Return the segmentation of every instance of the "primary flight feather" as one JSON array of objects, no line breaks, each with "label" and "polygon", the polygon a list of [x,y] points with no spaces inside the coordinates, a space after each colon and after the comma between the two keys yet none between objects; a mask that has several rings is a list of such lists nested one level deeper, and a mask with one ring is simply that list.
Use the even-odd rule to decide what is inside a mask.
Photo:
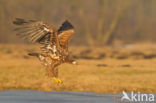
[{"label": "primary flight feather", "polygon": [[57,29],[50,25],[41,21],[31,20],[25,20],[20,18],[16,18],[16,20],[12,23],[18,26],[15,30],[16,31],[18,36],[27,40],[30,42],[34,43],[38,43],[42,45],[41,46],[42,53],[29,53],[30,56],[34,56],[38,57],[41,62],[46,66],[47,74],[53,78],[56,83],[61,83],[63,82],[59,79],[58,78],[58,66],[63,63],[67,63],[76,64],[78,63],[76,61],[71,59],[68,50],[68,44],[73,34],[75,33],[73,25],[68,21],[63,22],[60,28],[58,29]]}]

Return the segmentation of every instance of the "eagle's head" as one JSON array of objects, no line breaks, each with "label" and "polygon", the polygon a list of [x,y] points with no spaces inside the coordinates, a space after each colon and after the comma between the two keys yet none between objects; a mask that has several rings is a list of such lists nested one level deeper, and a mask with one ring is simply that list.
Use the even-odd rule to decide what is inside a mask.
[{"label": "eagle's head", "polygon": [[72,64],[77,65],[78,65],[78,62],[74,60],[73,62],[72,60]]}]

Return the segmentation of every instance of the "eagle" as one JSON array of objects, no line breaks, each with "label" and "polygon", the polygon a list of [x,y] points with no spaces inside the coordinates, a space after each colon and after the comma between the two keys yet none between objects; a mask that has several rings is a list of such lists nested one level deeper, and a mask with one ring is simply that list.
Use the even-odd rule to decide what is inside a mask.
[{"label": "eagle", "polygon": [[27,54],[31,56],[36,56],[41,62],[46,67],[47,75],[53,78],[54,82],[58,84],[62,84],[63,82],[58,77],[58,66],[63,63],[78,64],[77,61],[73,60],[69,54],[68,48],[68,44],[73,34],[75,33],[73,25],[68,21],[67,20],[63,22],[59,29],[57,29],[54,27],[42,21],[34,20],[27,20],[19,18],[16,18],[12,23],[18,26],[14,29],[17,33],[17,36],[27,40],[27,41],[32,43],[36,43],[40,44],[41,53],[31,52]]}]

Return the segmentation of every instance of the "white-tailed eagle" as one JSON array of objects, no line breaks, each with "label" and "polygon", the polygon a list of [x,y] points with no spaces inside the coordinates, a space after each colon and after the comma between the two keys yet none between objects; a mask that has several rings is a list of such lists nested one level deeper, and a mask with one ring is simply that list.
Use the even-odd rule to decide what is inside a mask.
[{"label": "white-tailed eagle", "polygon": [[75,31],[74,32],[74,28],[69,21],[67,21],[63,22],[63,23],[59,29],[57,29],[50,25],[41,21],[31,20],[25,20],[20,18],[16,18],[16,20],[12,22],[19,27],[15,28],[15,31],[17,31],[17,35],[33,43],[37,43],[41,44],[41,47],[42,53],[29,53],[29,55],[38,57],[39,59],[46,67],[47,72],[48,76],[52,77],[56,83],[62,83],[62,82],[58,77],[58,66],[63,63],[67,63],[76,64],[78,63],[76,61],[71,59],[69,55],[68,48],[68,44],[71,38]]}]

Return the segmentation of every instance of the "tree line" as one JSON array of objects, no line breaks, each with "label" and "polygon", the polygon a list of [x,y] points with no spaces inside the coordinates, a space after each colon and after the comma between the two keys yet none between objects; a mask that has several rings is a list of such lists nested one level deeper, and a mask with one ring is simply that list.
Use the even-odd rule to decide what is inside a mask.
[{"label": "tree line", "polygon": [[0,0],[0,43],[21,43],[22,41],[16,37],[13,31],[14,25],[13,27],[12,21],[16,18],[35,19],[44,21],[58,28],[64,20],[69,20],[74,26],[77,34],[73,36],[72,43],[77,45],[81,44],[92,45],[109,45],[114,43],[114,41],[122,41],[126,43],[130,43],[139,42],[149,41],[154,42],[156,39],[156,29],[155,31],[156,23],[156,0]]}]

